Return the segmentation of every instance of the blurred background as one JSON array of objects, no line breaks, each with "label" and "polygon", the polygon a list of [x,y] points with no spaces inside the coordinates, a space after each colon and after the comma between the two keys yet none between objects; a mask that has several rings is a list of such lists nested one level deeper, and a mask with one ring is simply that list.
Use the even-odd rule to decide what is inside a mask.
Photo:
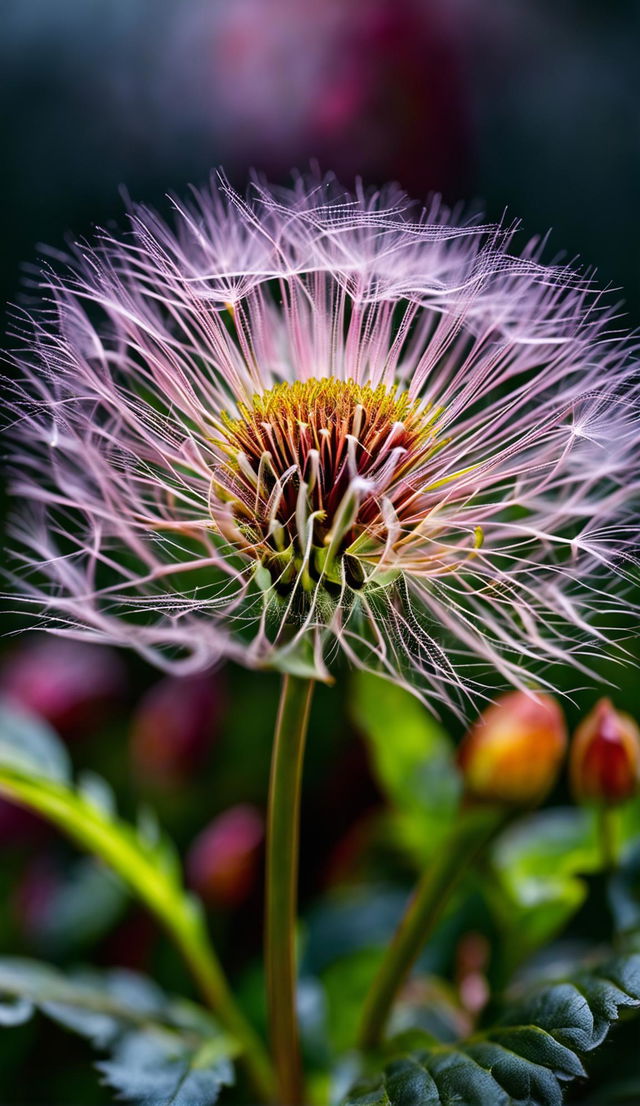
[{"label": "blurred background", "polygon": [[[349,183],[357,176],[372,184],[394,179],[419,198],[438,190],[450,202],[480,203],[491,219],[521,217],[524,237],[552,230],[549,252],[597,269],[601,283],[621,289],[630,327],[640,320],[640,234],[639,3],[631,0],[329,0],[3,0],[0,10],[1,138],[0,210],[4,220],[0,274],[2,303],[19,301],[24,270],[35,261],[39,243],[62,247],[66,237],[90,234],[93,225],[122,221],[122,191],[163,208],[167,193],[205,182],[211,169],[223,164],[232,182],[243,188],[252,166],[279,182],[314,159]],[[46,718],[69,744],[76,764],[99,771],[115,786],[121,811],[131,815],[140,799],[151,804],[181,847],[189,883],[205,900],[226,964],[242,980],[251,1006],[253,961],[258,954],[265,793],[277,680],[232,669],[182,681],[162,678],[128,655],[29,637],[5,639],[0,646],[0,688],[5,698]],[[182,970],[152,924],[94,864],[81,858],[38,821],[0,802],[0,949],[67,962],[127,965],[156,974],[166,986],[185,989]],[[308,905],[352,871],[382,798],[359,737],[340,708],[346,694],[344,679],[336,696],[318,695],[310,743],[303,838],[302,897]],[[35,1022],[0,1039],[0,1102],[97,1104],[111,1099],[77,1063],[89,1050],[61,1031]],[[637,678],[623,673],[617,703],[640,715]],[[570,720],[592,705],[597,693],[585,688],[568,707]],[[457,738],[461,726],[446,720]]]}]

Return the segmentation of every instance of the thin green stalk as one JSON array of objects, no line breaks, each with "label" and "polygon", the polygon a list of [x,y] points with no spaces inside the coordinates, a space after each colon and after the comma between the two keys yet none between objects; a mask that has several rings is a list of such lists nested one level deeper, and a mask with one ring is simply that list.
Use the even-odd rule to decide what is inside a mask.
[{"label": "thin green stalk", "polygon": [[0,777],[0,792],[47,818],[83,848],[97,856],[120,877],[133,893],[159,920],[182,954],[205,1000],[217,1016],[221,1024],[238,1042],[242,1049],[241,1058],[257,1094],[265,1101],[273,1101],[274,1089],[271,1067],[264,1045],[235,1002],[215,952],[209,941],[203,916],[198,904],[188,895],[179,891],[149,855],[142,850],[131,827],[104,813],[82,796],[61,784],[44,780],[32,780],[8,772]]},{"label": "thin green stalk", "polygon": [[238,1042],[242,1048],[240,1058],[244,1064],[246,1072],[255,1092],[263,1102],[276,1102],[273,1070],[263,1042],[237,1005],[217,959],[213,954],[208,940],[202,941],[195,934],[186,935],[184,942],[179,934],[174,933],[178,945],[205,1000],[218,1017],[221,1023]]},{"label": "thin green stalk", "polygon": [[611,872],[617,867],[618,853],[618,812],[615,808],[602,804],[598,808],[597,816],[598,820],[598,832],[600,843],[602,867],[605,872]]},{"label": "thin green stalk", "polygon": [[358,1041],[360,1048],[367,1050],[375,1048],[381,1043],[396,995],[406,980],[413,965],[433,931],[454,891],[473,860],[477,858],[504,822],[505,816],[502,810],[483,810],[473,809],[461,814],[459,823],[439,849],[437,855],[420,879],[366,998]]},{"label": "thin green stalk", "polygon": [[303,1099],[303,1081],[296,1010],[296,960],[295,949],[301,784],[305,742],[314,680],[285,675],[283,681],[272,755],[267,838],[266,905],[265,951],[270,1034],[277,1081],[279,1106],[300,1106]]}]

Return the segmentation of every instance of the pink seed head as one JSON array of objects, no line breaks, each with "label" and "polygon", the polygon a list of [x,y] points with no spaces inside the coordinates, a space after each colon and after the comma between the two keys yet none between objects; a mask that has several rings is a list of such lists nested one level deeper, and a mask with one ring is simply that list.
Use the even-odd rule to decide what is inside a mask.
[{"label": "pink seed head", "polygon": [[337,654],[452,706],[485,692],[490,669],[517,688],[550,686],[549,665],[567,661],[592,677],[591,659],[619,642],[631,610],[625,583],[632,574],[638,482],[638,385],[631,346],[611,332],[612,311],[589,281],[565,268],[542,265],[536,242],[515,255],[511,230],[463,219],[433,201],[422,211],[395,188],[350,194],[330,178],[298,178],[292,190],[272,189],[257,180],[245,200],[220,179],[186,205],[176,200],[172,226],[145,208],[133,207],[128,235],[102,234],[93,246],[78,244],[62,276],[46,268],[41,277],[42,308],[23,324],[12,410],[16,426],[12,489],[23,507],[14,524],[20,594],[52,632],[129,646],[173,673],[197,672],[229,656],[249,666],[285,668],[329,679]]}]

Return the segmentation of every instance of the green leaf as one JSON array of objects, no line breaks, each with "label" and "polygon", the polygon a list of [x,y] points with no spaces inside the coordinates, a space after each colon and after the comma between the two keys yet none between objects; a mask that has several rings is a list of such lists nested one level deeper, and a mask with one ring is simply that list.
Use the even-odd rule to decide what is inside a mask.
[{"label": "green leaf", "polygon": [[222,1034],[216,1022],[203,1010],[184,1002],[170,999],[150,981],[128,972],[90,973],[67,977],[49,966],[16,958],[0,960],[0,993],[7,996],[26,1013],[38,1009],[67,1028],[90,1040],[95,1047],[110,1052],[111,1058],[96,1065],[110,1086],[140,1106],[213,1106],[223,1086],[233,1083],[232,1059],[237,1050],[231,1039]]},{"label": "green leaf", "polygon": [[633,848],[627,852],[619,868],[612,876],[609,887],[609,899],[617,931],[628,944],[640,950],[640,839]]},{"label": "green leaf", "polygon": [[301,958],[301,974],[319,976],[332,964],[362,950],[385,948],[391,939],[406,907],[407,893],[397,888],[384,885],[362,885],[354,888],[339,889],[323,900],[309,912],[305,920],[305,937]]},{"label": "green leaf", "polygon": [[33,1004],[29,1000],[17,997],[6,1001],[0,1002],[0,1026],[4,1027],[11,1026],[15,1026],[23,1024],[32,1017],[34,1010]]},{"label": "green leaf", "polygon": [[31,935],[42,954],[53,960],[92,945],[109,931],[122,915],[127,897],[122,882],[102,864],[90,857],[82,856],[74,863],[67,866],[51,890],[47,911],[40,911],[31,924]]},{"label": "green leaf", "polygon": [[[564,1083],[585,1074],[582,1058],[603,1042],[611,1026],[624,1011],[640,1009],[640,955],[626,958],[617,958],[592,971],[579,973],[574,979],[540,987],[509,1009],[496,1025],[456,1045],[428,1046],[407,1054],[399,1049],[379,1076],[360,1084],[343,1100],[344,1106],[465,1106],[561,1106]],[[388,1044],[393,1054],[394,1042]]]},{"label": "green leaf", "polygon": [[582,876],[600,869],[601,855],[591,811],[578,808],[555,808],[536,813],[520,820],[499,836],[492,850],[493,870],[497,877],[495,888],[486,887],[493,908],[503,928],[502,958],[508,975],[515,965],[553,937],[567,922],[584,902],[587,892],[587,886]]},{"label": "green leaf", "polygon": [[640,838],[640,794],[636,796],[618,808],[619,834],[620,842],[624,850],[626,846],[635,844]]},{"label": "green leaf", "polygon": [[327,1040],[333,1054],[339,1054],[348,1050],[355,1038],[362,1011],[363,1003],[381,959],[381,951],[373,949],[363,949],[337,961],[326,970],[322,980],[323,990],[327,1007],[325,1014],[325,1029]]},{"label": "green leaf", "polygon": [[146,1106],[206,1106],[216,1101],[222,1088],[233,1083],[233,1070],[228,1057],[220,1054],[220,1045],[215,1042],[204,1042],[197,1048],[183,1044],[153,1030],[146,1030],[126,1035],[114,1048],[113,1058],[97,1065],[109,1085],[126,1097]]},{"label": "green leaf", "polygon": [[98,856],[147,907],[159,920],[175,942],[207,1001],[216,1011],[222,1022],[242,1044],[244,1061],[256,1086],[266,1093],[271,1084],[271,1070],[263,1044],[236,1005],[208,936],[202,903],[184,889],[179,861],[174,846],[159,832],[156,822],[146,816],[137,828],[116,817],[108,787],[94,777],[85,777],[75,789],[62,765],[55,737],[49,733],[44,740],[36,724],[33,733],[26,734],[26,727],[16,727],[11,716],[3,714],[0,718],[0,794],[25,806],[51,821],[83,848]]},{"label": "green leaf", "polygon": [[368,744],[376,777],[397,813],[397,829],[405,842],[422,862],[429,855],[450,829],[458,809],[461,784],[455,761],[453,744],[447,734],[416,698],[393,683],[365,672],[356,672],[352,680],[351,711],[353,720]]},{"label": "green leaf", "polygon": [[[146,828],[139,830],[118,818],[108,797],[108,786],[92,777],[89,785],[86,776],[75,789],[70,781],[51,769],[56,762],[54,754],[44,761],[21,755],[12,742],[24,739],[26,731],[1,726],[7,720],[3,715],[0,719],[0,794],[27,806],[55,824],[81,846],[102,859],[125,883],[172,931],[204,938],[204,918],[199,902],[184,890],[173,845],[158,832],[151,835]],[[24,747],[32,749],[32,733]]]},{"label": "green leaf", "polygon": [[70,780],[71,772],[71,765],[66,749],[54,732],[46,723],[36,716],[14,709],[3,702],[0,706],[0,763],[7,768],[63,784]]}]

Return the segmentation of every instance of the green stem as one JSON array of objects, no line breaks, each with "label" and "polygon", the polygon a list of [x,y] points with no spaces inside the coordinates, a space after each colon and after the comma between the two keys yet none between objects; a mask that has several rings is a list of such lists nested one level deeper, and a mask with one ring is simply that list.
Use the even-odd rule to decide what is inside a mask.
[{"label": "green stem", "polygon": [[617,867],[618,845],[618,823],[617,810],[609,806],[601,805],[598,809],[598,831],[600,842],[602,867],[605,872],[611,872]]},{"label": "green stem", "polygon": [[396,995],[404,983],[412,967],[438,922],[453,892],[471,863],[489,843],[504,823],[505,815],[503,810],[477,808],[463,813],[457,826],[438,850],[437,855],[419,881],[371,987],[365,1002],[358,1043],[363,1050],[374,1049],[381,1043]]},{"label": "green stem", "polygon": [[218,959],[209,941],[203,916],[198,901],[183,893],[179,894],[150,856],[142,852],[131,827],[104,814],[81,796],[61,785],[48,781],[32,781],[17,775],[3,774],[0,778],[0,792],[44,816],[83,848],[97,856],[119,876],[137,898],[141,900],[160,922],[183,956],[203,996],[224,1027],[238,1042],[242,1049],[241,1057],[256,1092],[263,1100],[272,1101],[274,1096],[273,1078],[270,1063],[263,1044],[236,1004]]},{"label": "green stem", "polygon": [[296,966],[295,947],[301,784],[305,741],[314,684],[312,680],[287,675],[283,679],[281,697],[274,739],[271,768],[267,838],[266,902],[266,927],[265,946],[269,1024],[278,1089],[278,1106],[300,1106],[304,1094],[296,1007]]},{"label": "green stem", "polygon": [[182,941],[176,933],[177,943],[204,998],[217,1015],[221,1023],[239,1043],[242,1049],[241,1056],[248,1077],[261,1102],[275,1102],[274,1076],[271,1063],[262,1041],[237,1005],[217,959],[213,954],[208,941],[193,940],[193,935]]}]

